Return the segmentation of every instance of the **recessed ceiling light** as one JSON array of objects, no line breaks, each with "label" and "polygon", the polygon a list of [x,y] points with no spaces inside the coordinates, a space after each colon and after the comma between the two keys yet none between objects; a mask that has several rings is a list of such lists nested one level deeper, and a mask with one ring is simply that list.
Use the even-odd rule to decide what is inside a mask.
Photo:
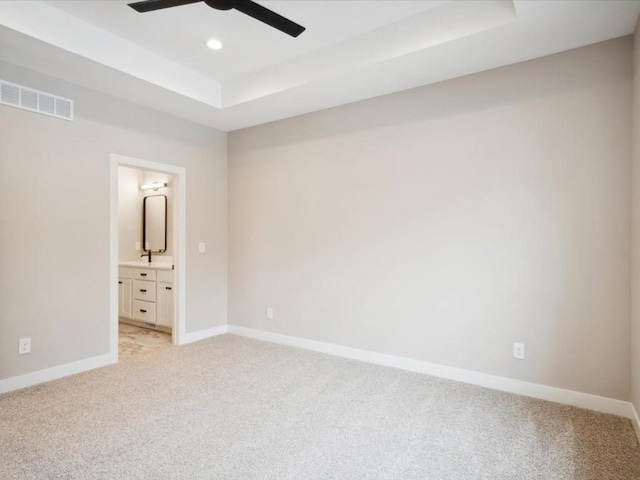
[{"label": "recessed ceiling light", "polygon": [[222,48],[222,44],[219,40],[215,39],[211,39],[206,42],[207,47],[213,50],[218,50]]}]

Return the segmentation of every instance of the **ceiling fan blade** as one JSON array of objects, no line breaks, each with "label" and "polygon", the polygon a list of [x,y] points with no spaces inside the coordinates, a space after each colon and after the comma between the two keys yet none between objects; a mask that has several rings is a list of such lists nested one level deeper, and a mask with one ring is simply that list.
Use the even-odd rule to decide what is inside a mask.
[{"label": "ceiling fan blade", "polygon": [[127,5],[135,10],[140,13],[144,13],[157,10],[201,2],[203,0],[145,0],[129,4]]},{"label": "ceiling fan blade", "polygon": [[234,7],[237,10],[279,30],[293,37],[299,36],[306,28],[250,0],[236,0]]}]

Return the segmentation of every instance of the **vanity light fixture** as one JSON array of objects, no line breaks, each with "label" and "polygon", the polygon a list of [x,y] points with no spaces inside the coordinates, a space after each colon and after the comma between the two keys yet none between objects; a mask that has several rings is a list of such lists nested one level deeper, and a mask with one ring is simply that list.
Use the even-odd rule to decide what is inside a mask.
[{"label": "vanity light fixture", "polygon": [[160,188],[166,188],[168,184],[161,182],[152,182],[154,183],[141,185],[140,188],[142,190],[148,190],[152,189],[152,190],[156,191]]}]

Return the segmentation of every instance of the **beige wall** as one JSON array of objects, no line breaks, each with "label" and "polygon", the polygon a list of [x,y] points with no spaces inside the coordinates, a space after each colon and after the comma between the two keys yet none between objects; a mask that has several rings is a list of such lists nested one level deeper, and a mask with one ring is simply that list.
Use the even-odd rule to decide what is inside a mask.
[{"label": "beige wall", "polygon": [[[627,37],[451,81],[231,133],[229,137],[229,323],[417,359],[621,399],[629,400],[629,305],[631,38]],[[526,343],[526,361],[512,359],[513,341]],[[274,307],[275,318],[267,321],[264,309]]]},{"label": "beige wall", "polygon": [[[226,320],[227,239],[226,170],[226,134],[171,117],[127,102],[0,62],[0,78],[74,99],[76,120],[68,122],[0,105],[0,379],[109,353],[109,194],[110,153],[185,167],[187,171],[186,296],[187,333],[225,324]],[[17,356],[18,337],[32,337],[32,354]],[[198,241],[207,242],[207,254],[197,254]]]},{"label": "beige wall", "polygon": [[635,31],[633,46],[633,110],[632,133],[632,218],[632,292],[631,296],[632,306],[631,329],[631,379],[632,401],[635,407],[636,411],[640,413],[640,19]]}]

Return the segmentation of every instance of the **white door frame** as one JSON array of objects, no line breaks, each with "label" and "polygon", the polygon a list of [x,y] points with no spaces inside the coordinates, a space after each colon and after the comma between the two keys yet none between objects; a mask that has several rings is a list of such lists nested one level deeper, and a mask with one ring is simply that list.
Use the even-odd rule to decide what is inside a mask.
[{"label": "white door frame", "polygon": [[116,154],[110,154],[110,290],[110,362],[115,364],[118,360],[118,269],[119,232],[118,223],[119,213],[118,190],[118,167],[125,166],[175,175],[176,180],[175,191],[175,209],[173,234],[174,256],[174,264],[176,268],[176,300],[172,339],[173,343],[179,345],[184,343],[186,339],[186,310],[185,306],[186,288],[186,169],[182,167],[124,156]]}]

